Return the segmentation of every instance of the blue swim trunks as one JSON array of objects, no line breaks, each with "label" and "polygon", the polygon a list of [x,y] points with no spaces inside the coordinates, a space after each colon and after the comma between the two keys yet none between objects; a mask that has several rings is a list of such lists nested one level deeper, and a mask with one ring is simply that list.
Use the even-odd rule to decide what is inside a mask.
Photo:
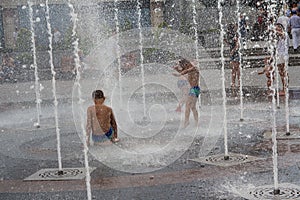
[{"label": "blue swim trunks", "polygon": [[200,87],[199,86],[195,86],[191,88],[189,94],[191,96],[197,97],[198,98],[200,94]]},{"label": "blue swim trunks", "polygon": [[111,140],[113,136],[113,132],[114,132],[112,128],[113,127],[111,127],[108,132],[103,135],[96,135],[92,134],[92,138],[93,142],[104,142],[108,140]]}]

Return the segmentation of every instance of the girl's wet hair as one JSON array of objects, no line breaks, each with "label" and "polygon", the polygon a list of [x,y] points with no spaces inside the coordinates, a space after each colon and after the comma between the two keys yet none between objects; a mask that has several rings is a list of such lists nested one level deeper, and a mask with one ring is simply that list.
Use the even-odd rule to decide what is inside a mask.
[{"label": "girl's wet hair", "polygon": [[93,90],[92,97],[94,99],[99,99],[104,98],[104,94],[102,90],[95,90],[94,92]]},{"label": "girl's wet hair", "polygon": [[184,59],[182,59],[179,61],[179,65],[184,69],[186,69],[190,67],[192,67],[192,66],[191,62],[186,59],[182,58]]}]

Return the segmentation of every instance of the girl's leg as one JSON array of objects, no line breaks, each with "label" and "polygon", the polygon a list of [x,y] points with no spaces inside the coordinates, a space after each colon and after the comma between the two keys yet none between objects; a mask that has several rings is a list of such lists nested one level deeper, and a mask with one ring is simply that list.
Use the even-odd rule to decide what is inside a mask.
[{"label": "girl's leg", "polygon": [[194,97],[190,96],[189,96],[186,103],[185,111],[185,115],[184,128],[188,126],[189,124],[189,119],[192,102],[192,98]]},{"label": "girl's leg", "polygon": [[198,124],[198,120],[199,122],[198,118],[199,120],[198,112],[196,108],[196,104],[198,99],[199,98],[193,97],[191,104],[191,110],[192,110],[195,121],[195,125],[197,126]]}]

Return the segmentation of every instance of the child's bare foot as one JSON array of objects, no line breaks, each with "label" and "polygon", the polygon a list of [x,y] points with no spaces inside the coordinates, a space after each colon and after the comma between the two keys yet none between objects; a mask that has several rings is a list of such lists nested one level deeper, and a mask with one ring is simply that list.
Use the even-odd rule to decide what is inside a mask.
[{"label": "child's bare foot", "polygon": [[189,124],[189,122],[185,122],[183,126],[183,128],[186,128]]},{"label": "child's bare foot", "polygon": [[120,141],[120,139],[118,138],[112,138],[111,142],[116,143]]}]

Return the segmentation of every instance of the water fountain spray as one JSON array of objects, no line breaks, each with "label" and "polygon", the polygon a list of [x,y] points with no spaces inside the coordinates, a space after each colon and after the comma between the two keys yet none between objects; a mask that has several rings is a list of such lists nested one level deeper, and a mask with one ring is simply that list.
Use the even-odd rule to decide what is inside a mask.
[{"label": "water fountain spray", "polygon": [[[284,73],[285,79],[285,86],[282,87],[284,87],[285,95],[285,99],[286,123],[286,135],[288,136],[290,135],[289,118],[290,113],[289,106],[289,79],[288,74],[289,64],[288,57],[286,57],[284,58],[285,62],[285,75]],[[288,55],[288,50],[289,46],[288,39],[286,39],[285,42],[286,55]],[[283,8],[285,9],[287,7],[286,2],[287,1],[283,0]],[[288,35],[285,30],[285,38],[289,38],[289,35]]]},{"label": "water fountain spray", "polygon": [[273,145],[272,149],[273,153],[273,162],[274,188],[274,192],[273,190],[274,195],[279,195],[280,191],[278,181],[278,163],[277,142],[277,132],[276,127],[277,129],[276,120],[276,112],[277,114],[276,103],[275,94],[276,90],[274,86],[274,83],[273,78],[275,70],[276,64],[275,60],[276,60],[275,46],[277,42],[275,35],[275,28],[274,24],[275,18],[275,14],[273,8],[273,7],[277,6],[277,2],[273,0],[271,1],[270,1],[268,6],[269,8],[268,17],[269,19],[273,19],[273,21],[269,23],[268,29],[269,33],[268,50],[271,56],[271,61],[272,69],[270,73],[271,79],[271,84],[270,88],[272,97],[272,108],[273,112],[271,113],[272,117],[272,139]]},{"label": "water fountain spray", "polygon": [[118,0],[114,0],[114,17],[116,30],[116,34],[117,52],[117,57],[118,69],[119,77],[118,75],[119,91],[120,101],[121,105],[123,105],[122,98],[122,81],[121,64],[121,57],[119,41],[121,39],[119,38],[120,28],[118,15],[119,11],[118,6]]},{"label": "water fountain spray", "polygon": [[[192,0],[193,10],[193,21],[194,37],[195,37],[194,44],[196,52],[195,51],[196,55],[196,66],[199,71],[200,71],[199,60],[199,51],[198,47],[199,41],[198,36],[199,38],[198,33],[198,24],[196,18],[197,20],[197,15],[196,4],[195,0]],[[198,101],[200,108],[201,106],[201,92],[199,95]],[[199,87],[200,85],[200,78],[199,80]]]},{"label": "water fountain spray", "polygon": [[147,119],[146,112],[146,105],[145,88],[145,79],[144,64],[143,47],[143,41],[142,26],[141,22],[142,12],[141,8],[142,8],[141,0],[137,0],[137,5],[138,21],[139,37],[139,41],[140,59],[141,72],[142,86],[143,104],[143,120],[145,120]]},{"label": "water fountain spray", "polygon": [[228,147],[228,143],[227,124],[227,115],[226,104],[227,100],[226,98],[225,79],[225,67],[224,48],[224,28],[222,23],[223,13],[223,9],[221,3],[222,5],[223,0],[218,0],[219,19],[220,30],[220,34],[221,50],[220,49],[221,57],[221,63],[222,67],[221,68],[222,72],[221,77],[222,75],[222,91],[223,101],[224,117],[223,121],[224,125],[224,145],[225,151],[224,158],[225,160],[229,160]]},{"label": "water fountain spray", "polygon": [[238,43],[239,49],[238,47],[239,62],[239,66],[240,74],[239,81],[240,99],[240,121],[244,121],[244,117],[243,115],[244,111],[243,100],[243,84],[242,79],[243,75],[242,58],[241,47],[242,49],[242,44],[241,39],[242,41],[241,28],[241,23],[240,14],[241,16],[240,9],[240,2],[241,1],[237,0],[236,3],[237,10],[236,10],[238,22]]},{"label": "water fountain spray", "polygon": [[36,52],[35,37],[34,24],[33,15],[32,2],[30,1],[28,2],[29,12],[30,23],[31,39],[32,44],[33,60],[33,64],[35,79],[35,88],[36,100],[37,118],[37,123],[35,123],[35,127],[40,128],[40,123],[41,107],[40,88],[39,78],[38,73],[37,61]]},{"label": "water fountain spray", "polygon": [[[275,59],[274,63],[275,62],[276,69],[275,67],[276,75],[276,95],[277,109],[280,109],[280,104],[279,89],[279,71],[277,65],[278,67],[277,63],[277,59]],[[276,51],[275,54],[275,58],[279,58],[278,57],[278,51]]]},{"label": "water fountain spray", "polygon": [[78,95],[78,99],[80,110],[82,114],[80,115],[81,127],[83,141],[84,151],[83,149],[84,155],[84,159],[86,174],[86,180],[87,194],[88,200],[92,199],[91,191],[91,187],[90,180],[91,180],[90,173],[88,158],[88,147],[86,141],[90,138],[86,138],[87,136],[85,128],[84,123],[83,113],[85,113],[82,103],[83,103],[81,88],[80,82],[81,78],[80,69],[81,68],[80,63],[79,54],[78,56],[79,49],[78,44],[79,46],[79,39],[76,37],[76,32],[78,18],[73,5],[71,4],[70,0],[68,0],[68,5],[70,9],[71,21],[73,22],[72,37],[77,39],[73,42],[74,49],[75,63],[76,78],[75,83],[74,83],[77,88]]},{"label": "water fountain spray", "polygon": [[61,148],[60,135],[60,131],[58,121],[58,103],[56,93],[56,72],[54,68],[53,59],[53,50],[52,43],[53,45],[52,39],[53,37],[52,30],[50,22],[50,17],[48,0],[46,0],[46,19],[48,35],[49,43],[49,51],[48,49],[49,57],[49,62],[51,67],[52,79],[52,90],[54,101],[54,106],[55,122],[57,141],[57,150],[58,158],[59,170],[58,174],[63,175],[62,167]]},{"label": "water fountain spray", "polygon": [[[288,58],[285,58],[285,75],[284,73],[285,79],[285,103],[286,119],[286,135],[288,136],[290,135],[289,118],[290,113],[289,106],[289,85],[288,68],[289,70],[288,63]],[[288,42],[286,39],[286,44],[287,48],[285,49],[288,49]],[[287,33],[285,33],[286,36],[284,37],[289,37]]]}]

